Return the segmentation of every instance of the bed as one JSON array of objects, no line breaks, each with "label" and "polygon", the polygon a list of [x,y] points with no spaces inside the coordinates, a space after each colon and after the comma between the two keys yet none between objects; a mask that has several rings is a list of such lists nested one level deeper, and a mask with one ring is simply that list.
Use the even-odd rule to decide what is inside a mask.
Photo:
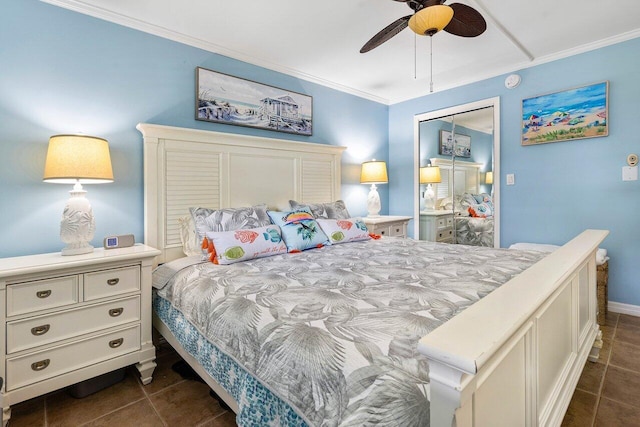
[{"label": "bed", "polygon": [[471,193],[463,193],[456,202],[456,207],[454,216],[456,243],[460,244],[477,246],[494,247],[494,226],[493,203],[491,195],[484,193],[477,194]]},{"label": "bed", "polygon": [[[521,265],[495,265],[491,272],[485,270],[468,261],[472,254],[501,261],[500,249],[467,247],[389,238],[333,246],[255,260],[226,272],[245,279],[262,268],[288,271],[263,280],[278,288],[286,275],[288,283],[304,284],[309,265],[315,263],[325,270],[318,254],[333,254],[335,263],[343,263],[341,272],[316,280],[318,284],[341,283],[360,289],[355,276],[371,281],[388,281],[381,274],[413,281],[425,269],[441,265],[443,270],[431,272],[442,281],[451,269],[485,277],[472,291],[468,279],[456,295],[453,306],[442,301],[425,304],[433,309],[425,326],[416,329],[415,347],[406,341],[382,344],[387,356],[413,352],[413,359],[394,358],[422,381],[413,410],[430,419],[431,426],[560,425],[587,357],[597,358],[601,335],[596,320],[595,251],[608,232],[588,229],[556,251],[537,261],[530,252],[514,252]],[[197,304],[207,298],[186,297],[186,305],[166,297],[185,284],[180,275],[208,275],[212,267],[183,257],[178,220],[190,206],[233,207],[268,202],[272,208],[286,209],[290,198],[304,203],[333,201],[340,198],[340,168],[342,147],[286,141],[145,124],[138,125],[144,138],[145,186],[145,243],[162,250],[157,262],[168,268],[180,263],[173,284],[162,285],[154,297],[154,326],[221,398],[238,414],[239,423],[247,423],[246,412],[258,411],[250,403],[267,402],[265,420],[280,425],[324,425],[362,425],[353,415],[358,408],[351,406],[349,417],[337,418],[333,412],[318,414],[320,408],[345,408],[334,403],[368,394],[368,386],[380,379],[374,367],[359,371],[360,381],[352,381],[351,396],[327,393],[312,382],[297,392],[299,399],[312,398],[311,410],[300,410],[301,403],[283,401],[281,389],[236,369],[242,363],[235,353],[215,347],[195,320],[208,309]],[[363,339],[352,340],[350,346],[359,346],[358,353],[381,356]],[[454,252],[461,251],[456,264],[444,264],[443,246]],[[367,407],[381,415],[395,409],[381,404]],[[413,305],[416,299],[398,299],[385,306]],[[254,394],[244,396],[236,391],[240,383]],[[364,297],[369,303],[379,300],[385,292]],[[295,260],[299,268],[274,265]],[[413,273],[408,274],[408,259],[413,260]],[[355,367],[344,375],[348,378],[361,368]],[[503,285],[493,279],[502,271]],[[377,259],[396,260],[387,266]],[[433,276],[420,278],[427,283],[434,282]],[[322,319],[323,308],[312,311]],[[228,276],[213,281],[227,284]],[[383,253],[380,258],[361,254]],[[335,327],[346,336],[345,327]],[[443,292],[432,286],[429,292]],[[281,313],[274,308],[269,315]],[[317,402],[333,403],[324,407]],[[364,261],[364,270],[356,269]],[[203,287],[213,293],[210,284]]]},{"label": "bed", "polygon": [[442,210],[454,211],[455,243],[477,246],[495,247],[494,242],[498,237],[495,232],[494,223],[495,213],[492,195],[481,191],[481,169],[484,165],[479,163],[461,160],[456,160],[454,164],[449,158],[430,158],[431,165],[440,166],[442,182],[434,185],[438,196],[437,205]]}]

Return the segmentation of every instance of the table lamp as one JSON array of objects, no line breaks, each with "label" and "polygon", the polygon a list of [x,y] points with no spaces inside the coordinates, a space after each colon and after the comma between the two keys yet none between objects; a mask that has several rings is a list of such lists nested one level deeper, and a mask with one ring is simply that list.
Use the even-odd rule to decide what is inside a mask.
[{"label": "table lamp", "polygon": [[493,172],[491,171],[487,171],[485,175],[485,184],[493,184]]},{"label": "table lamp", "polygon": [[379,194],[378,195],[376,184],[384,184],[388,183],[388,178],[386,164],[384,161],[378,161],[374,160],[362,163],[360,180],[361,184],[371,184],[371,188],[367,198],[368,217],[378,217],[381,209],[381,204]]},{"label": "table lamp", "polygon": [[62,255],[75,255],[89,253],[94,249],[90,242],[94,238],[95,228],[95,223],[91,205],[85,196],[86,192],[81,185],[113,182],[113,175],[108,144],[107,140],[97,137],[81,135],[57,135],[50,137],[46,159],[43,181],[52,183],[75,184],[70,193],[70,197],[64,209],[60,227],[60,238],[67,246],[62,249]]},{"label": "table lamp", "polygon": [[426,210],[431,211],[435,210],[435,201],[436,199],[434,191],[432,187],[432,183],[441,183],[441,178],[440,167],[429,164],[425,167],[420,167],[420,184],[427,184],[427,188],[424,194],[425,208]]}]

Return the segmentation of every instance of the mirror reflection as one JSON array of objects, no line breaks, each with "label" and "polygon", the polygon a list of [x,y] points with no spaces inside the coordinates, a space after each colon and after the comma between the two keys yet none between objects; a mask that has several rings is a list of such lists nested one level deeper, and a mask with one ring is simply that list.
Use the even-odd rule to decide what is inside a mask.
[{"label": "mirror reflection", "polygon": [[420,202],[419,239],[424,240],[490,247],[495,245],[494,202],[495,197],[493,181],[494,159],[494,107],[487,107],[423,121],[419,124],[419,193]]}]

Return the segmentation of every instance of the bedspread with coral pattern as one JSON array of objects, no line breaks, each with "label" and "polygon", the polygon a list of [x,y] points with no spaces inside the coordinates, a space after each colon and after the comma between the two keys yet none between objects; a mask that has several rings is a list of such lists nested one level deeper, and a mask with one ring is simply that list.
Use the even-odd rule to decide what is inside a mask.
[{"label": "bedspread with coral pattern", "polygon": [[[179,312],[218,352],[231,360],[254,378],[246,390],[232,393],[239,403],[244,424],[251,424],[247,413],[254,414],[258,423],[287,424],[287,416],[274,407],[259,409],[260,400],[251,396],[257,382],[294,410],[306,424],[316,426],[360,426],[364,425],[425,426],[429,425],[428,368],[426,358],[417,352],[417,340],[542,258],[543,253],[442,244],[398,238],[384,238],[379,240],[342,244],[223,266],[203,263],[180,270],[158,294],[157,301],[165,300],[172,310]],[[208,357],[207,364],[220,357]],[[253,404],[250,411],[242,408]]]},{"label": "bedspread with coral pattern", "polygon": [[494,217],[485,218],[467,217],[463,217],[455,216],[456,228],[456,243],[460,244],[477,246],[494,247]]}]

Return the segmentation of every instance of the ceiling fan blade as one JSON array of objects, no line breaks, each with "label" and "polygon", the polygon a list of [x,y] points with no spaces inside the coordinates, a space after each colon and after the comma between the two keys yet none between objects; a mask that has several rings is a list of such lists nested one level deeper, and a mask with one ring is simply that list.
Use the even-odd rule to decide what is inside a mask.
[{"label": "ceiling fan blade", "polygon": [[485,31],[487,26],[485,20],[478,11],[471,7],[461,3],[454,3],[449,6],[454,10],[453,20],[443,29],[445,31],[458,36],[467,37],[477,37]]},{"label": "ceiling fan blade", "polygon": [[387,41],[399,33],[407,27],[408,22],[412,15],[409,15],[398,19],[383,29],[375,35],[360,49],[360,53],[365,53],[377,47],[383,43]]}]

